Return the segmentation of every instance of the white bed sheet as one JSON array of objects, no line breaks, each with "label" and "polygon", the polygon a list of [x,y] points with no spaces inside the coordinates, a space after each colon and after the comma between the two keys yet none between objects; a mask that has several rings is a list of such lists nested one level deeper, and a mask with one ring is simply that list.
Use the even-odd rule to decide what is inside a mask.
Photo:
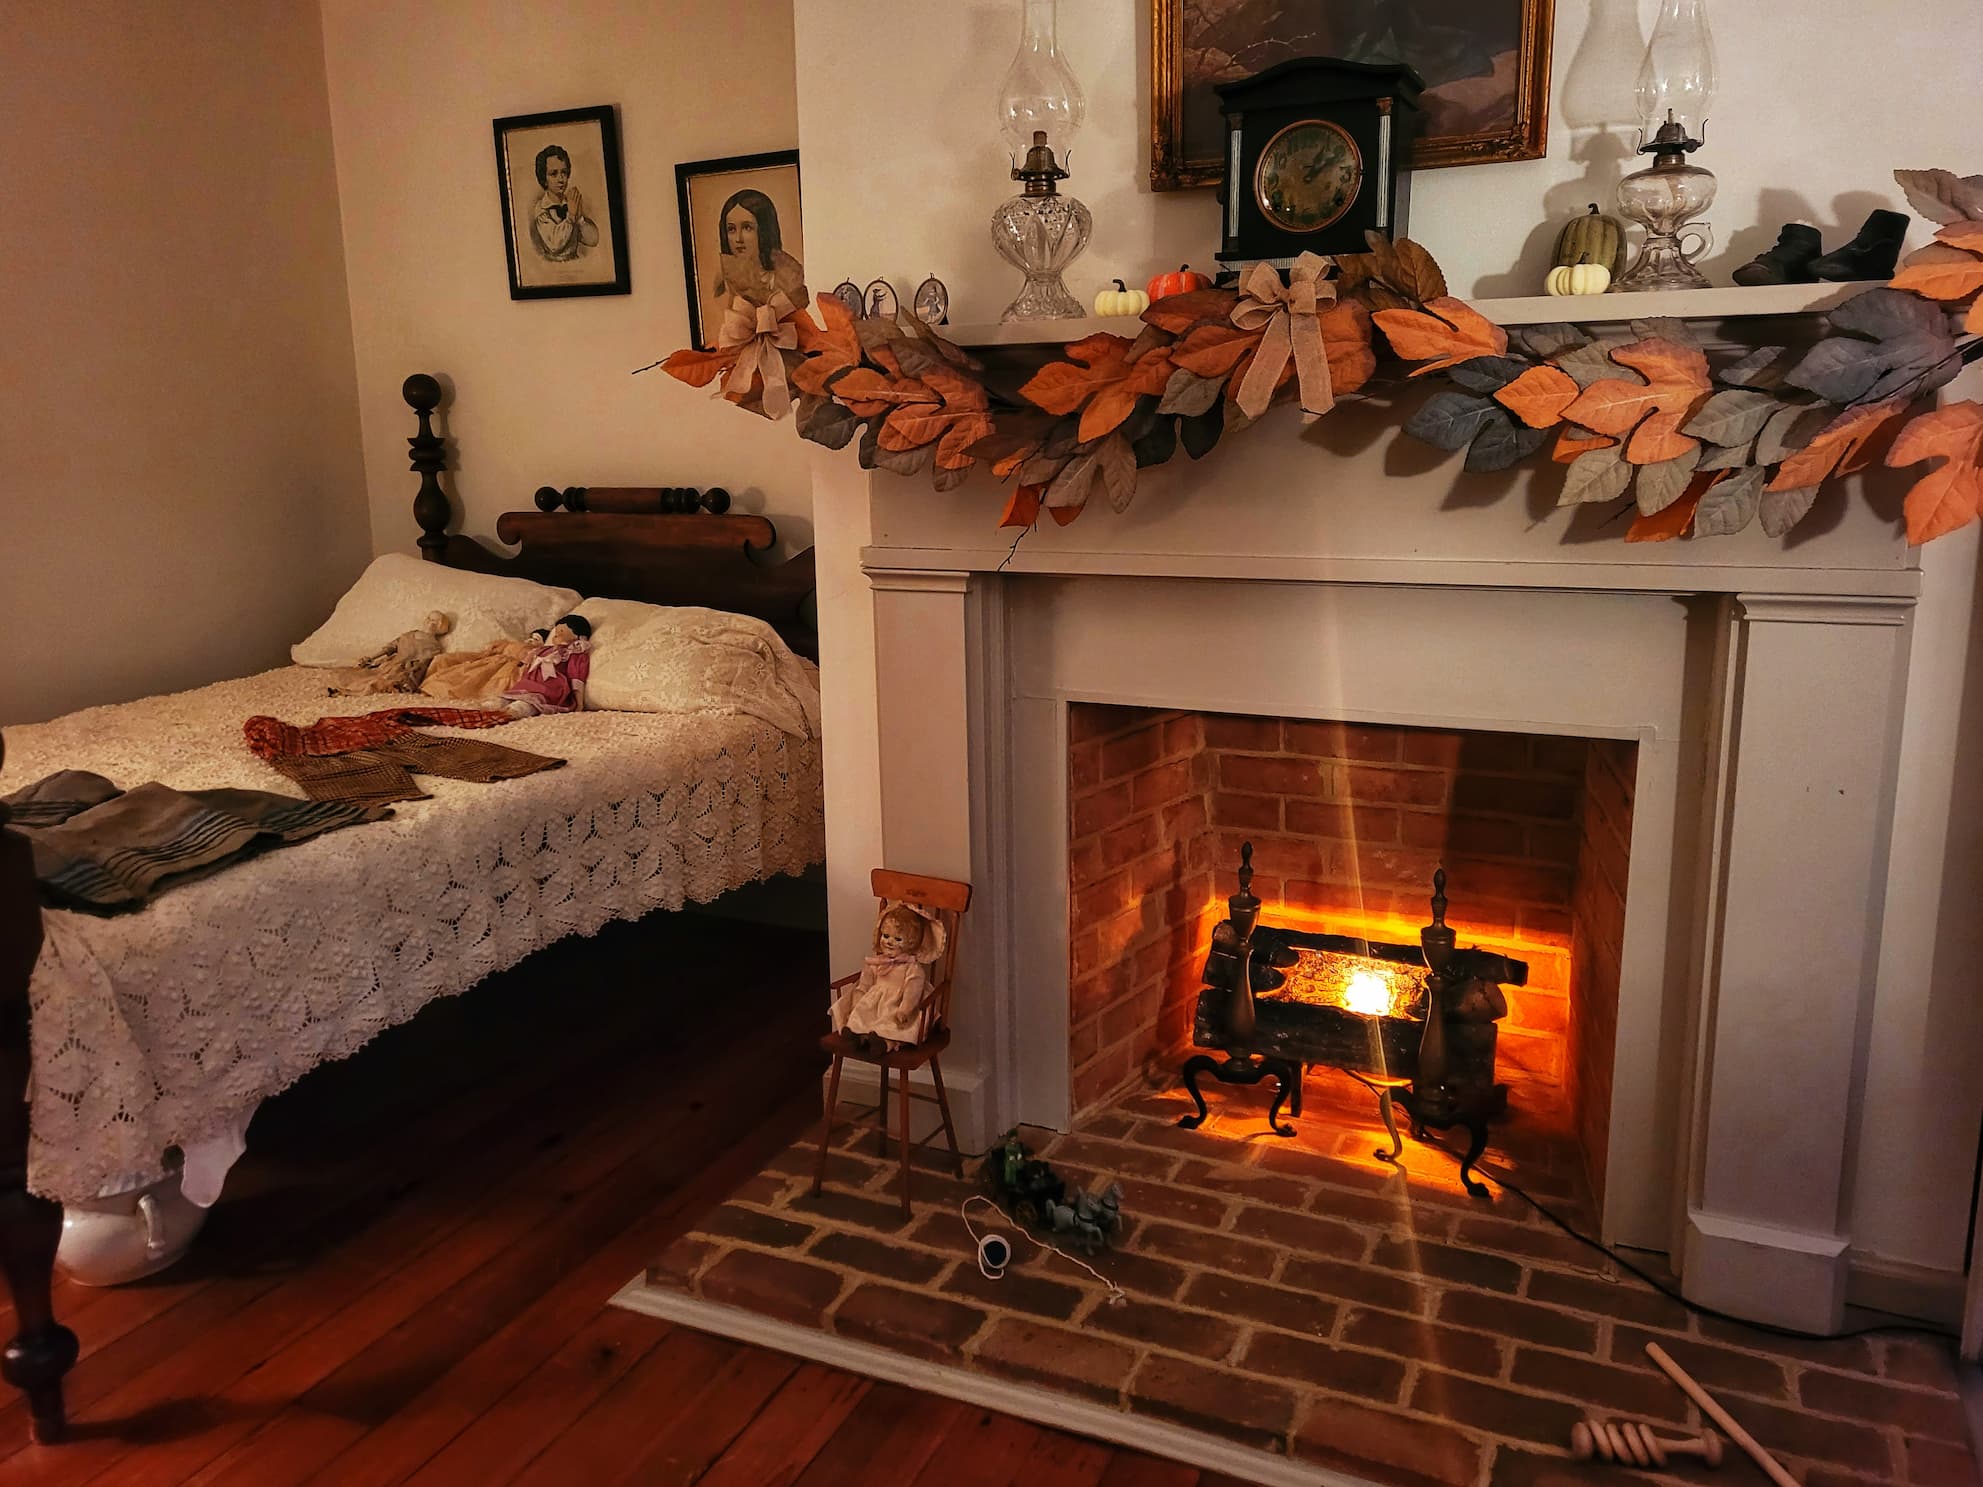
[{"label": "white bed sheet", "polygon": [[[422,778],[433,799],[397,805],[394,818],[330,833],[165,892],[143,912],[107,919],[65,911],[45,912],[46,942],[31,984],[33,1055],[29,1187],[70,1203],[156,1181],[168,1147],[208,1140],[318,1064],[345,1056],[437,997],[457,993],[557,939],[808,867],[825,857],[819,745],[748,717],[590,712],[528,719],[471,735],[568,760],[564,767],[493,785]],[[62,768],[92,770],[127,788],[153,779],[180,789],[248,787],[295,795],[294,785],[245,749],[241,724],[256,713],[301,723],[393,705],[395,697],[329,698],[321,670],[294,667],[8,729],[0,795]]]}]

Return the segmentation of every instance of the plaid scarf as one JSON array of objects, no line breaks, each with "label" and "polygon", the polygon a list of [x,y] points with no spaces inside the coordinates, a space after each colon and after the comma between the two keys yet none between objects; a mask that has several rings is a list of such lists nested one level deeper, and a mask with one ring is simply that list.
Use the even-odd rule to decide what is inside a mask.
[{"label": "plaid scarf", "polygon": [[321,718],[315,723],[301,728],[268,716],[252,716],[243,726],[249,750],[264,760],[341,754],[384,744],[406,736],[417,726],[489,728],[514,720],[505,711],[432,707],[400,707],[354,716]]}]

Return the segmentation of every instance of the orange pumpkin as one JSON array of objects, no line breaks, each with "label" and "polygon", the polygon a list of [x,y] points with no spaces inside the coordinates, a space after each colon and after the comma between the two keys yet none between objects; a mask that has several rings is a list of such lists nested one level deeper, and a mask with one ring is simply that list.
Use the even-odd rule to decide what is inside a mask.
[{"label": "orange pumpkin", "polygon": [[1170,295],[1179,294],[1212,287],[1212,281],[1207,275],[1190,270],[1187,264],[1175,272],[1160,274],[1149,281],[1147,287],[1149,298],[1154,301]]}]

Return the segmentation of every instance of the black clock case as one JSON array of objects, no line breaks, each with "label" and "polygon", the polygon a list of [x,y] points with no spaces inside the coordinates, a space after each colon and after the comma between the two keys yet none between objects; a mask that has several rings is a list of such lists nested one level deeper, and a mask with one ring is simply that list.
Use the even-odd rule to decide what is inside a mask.
[{"label": "black clock case", "polygon": [[[1216,86],[1228,127],[1227,178],[1219,193],[1223,245],[1216,257],[1227,262],[1290,258],[1306,250],[1324,254],[1364,251],[1366,230],[1377,229],[1382,215],[1386,237],[1406,236],[1411,150],[1423,124],[1418,99],[1424,85],[1414,70],[1403,63],[1363,63],[1321,57],[1290,59],[1251,77]],[[1317,118],[1336,124],[1351,137],[1362,157],[1365,181],[1356,201],[1338,221],[1314,232],[1293,233],[1264,217],[1250,187],[1264,148],[1286,124]],[[1388,179],[1379,179],[1381,120],[1388,114],[1391,120]],[[1236,178],[1231,168],[1230,131],[1243,119],[1242,145]],[[1230,192],[1239,194],[1237,231],[1224,231],[1230,216]],[[1379,193],[1388,194],[1388,212],[1379,214]]]}]

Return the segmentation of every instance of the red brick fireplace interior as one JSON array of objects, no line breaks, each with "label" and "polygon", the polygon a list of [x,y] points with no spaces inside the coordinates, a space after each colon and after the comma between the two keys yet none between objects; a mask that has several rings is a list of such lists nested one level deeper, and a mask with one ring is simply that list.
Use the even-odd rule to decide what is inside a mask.
[{"label": "red brick fireplace interior", "polygon": [[1069,713],[1071,1056],[1076,1111],[1090,1111],[1131,1086],[1171,1075],[1188,1051],[1199,976],[1212,928],[1224,917],[1242,842],[1252,842],[1263,922],[1412,943],[1427,917],[1432,871],[1445,866],[1450,920],[1465,943],[1502,949],[1529,964],[1528,985],[1507,989],[1511,1013],[1501,1025],[1497,1068],[1510,1087],[1510,1118],[1572,1146],[1594,1197],[1603,1192],[1636,744],[1605,739],[1311,721],[1075,703]]}]

